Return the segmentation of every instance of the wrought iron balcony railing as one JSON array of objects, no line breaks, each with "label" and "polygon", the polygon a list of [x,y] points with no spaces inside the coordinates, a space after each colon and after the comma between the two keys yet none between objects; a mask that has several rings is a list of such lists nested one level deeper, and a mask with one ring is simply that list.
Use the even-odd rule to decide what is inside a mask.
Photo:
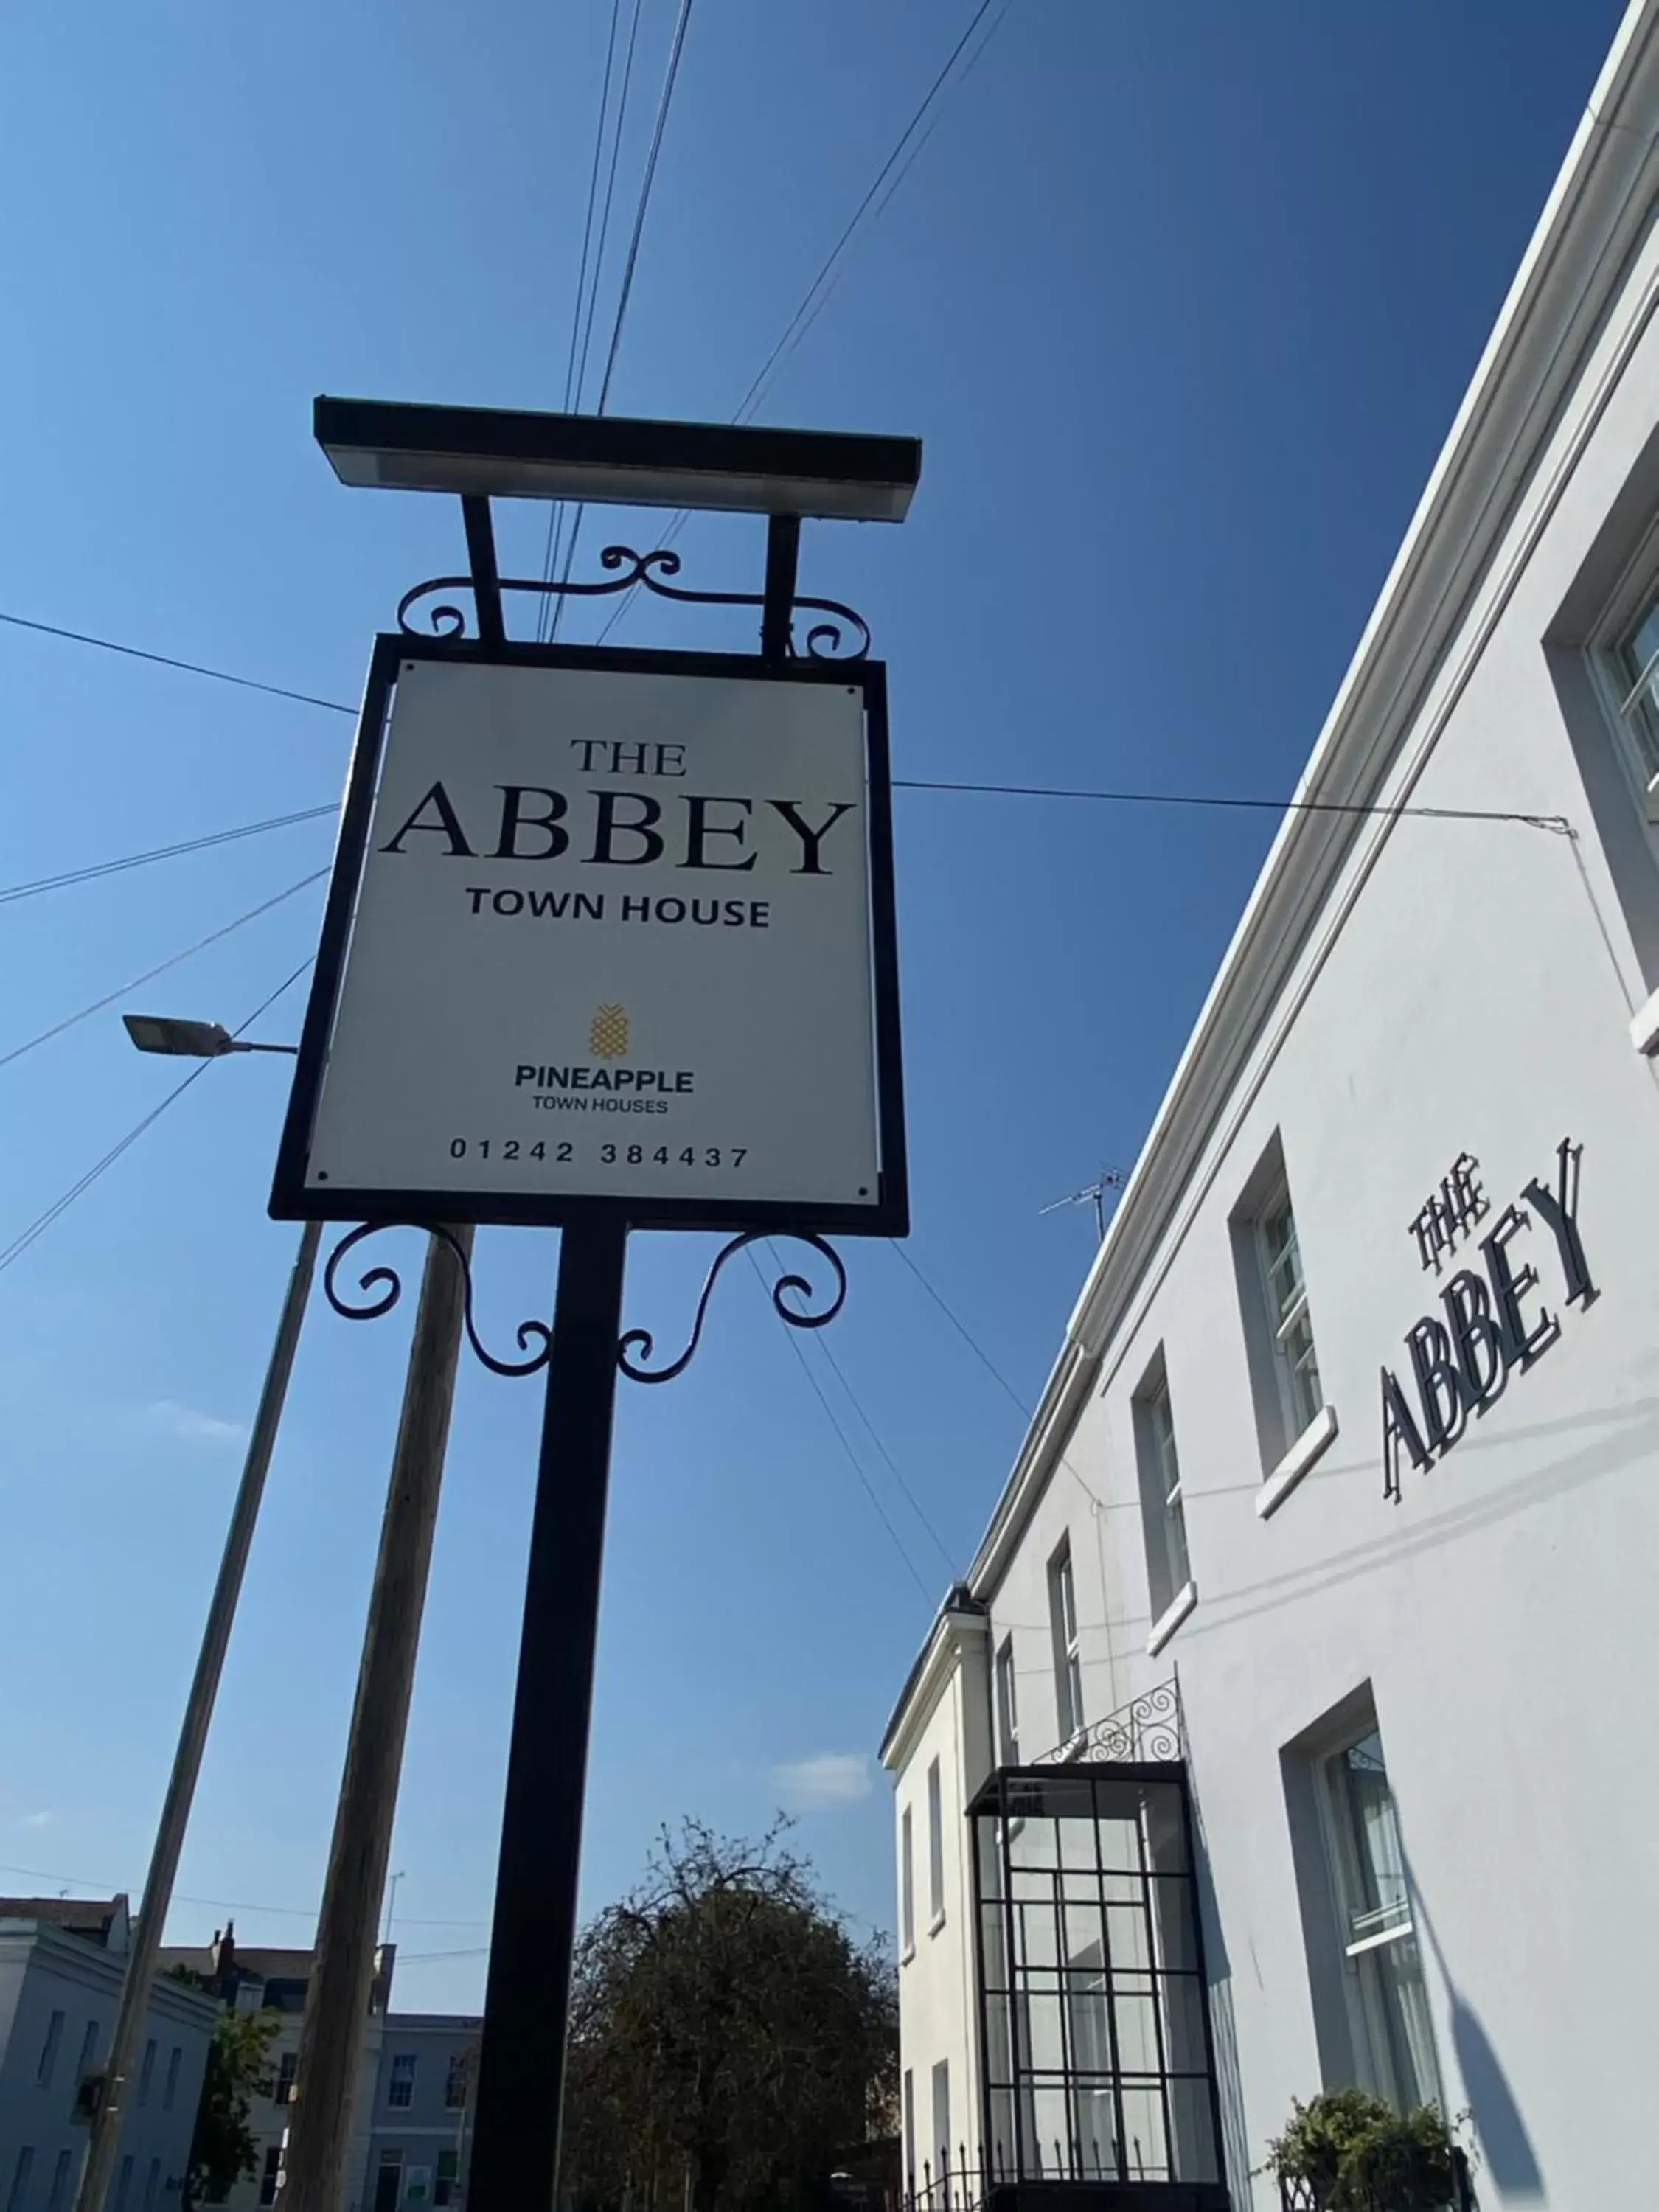
[{"label": "wrought iron balcony railing", "polygon": [[1100,1719],[1085,1724],[1062,1743],[1030,1763],[1038,1766],[1081,1762],[1175,1763],[1185,1757],[1184,1728],[1177,1681],[1172,1677]]}]

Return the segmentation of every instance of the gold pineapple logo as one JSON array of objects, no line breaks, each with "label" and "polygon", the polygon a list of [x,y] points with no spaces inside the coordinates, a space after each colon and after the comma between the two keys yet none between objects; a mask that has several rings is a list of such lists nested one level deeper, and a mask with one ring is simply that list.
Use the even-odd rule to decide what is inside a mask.
[{"label": "gold pineapple logo", "polygon": [[629,1049],[629,1022],[626,1009],[618,1003],[605,1003],[595,1009],[590,1025],[589,1050],[593,1056],[606,1059],[626,1056]]}]

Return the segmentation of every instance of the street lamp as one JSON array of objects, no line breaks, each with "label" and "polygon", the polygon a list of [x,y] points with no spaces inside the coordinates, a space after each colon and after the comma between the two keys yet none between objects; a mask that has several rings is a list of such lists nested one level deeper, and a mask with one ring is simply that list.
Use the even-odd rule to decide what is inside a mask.
[{"label": "street lamp", "polygon": [[[125,1960],[116,2022],[76,2203],[76,2212],[103,2212],[127,2109],[126,2091],[147,2019],[155,1966],[229,1638],[313,1273],[321,1224],[308,1221],[303,1227],[252,1427],[136,1923]],[[142,1051],[206,1058],[252,1050],[293,1053],[294,1046],[252,1044],[234,1038],[218,1024],[125,1015],[123,1020],[132,1042]]]},{"label": "street lamp", "polygon": [[121,1019],[135,1048],[149,1054],[208,1059],[240,1052],[261,1052],[296,1054],[296,1045],[240,1040],[216,1023],[126,1013]]}]

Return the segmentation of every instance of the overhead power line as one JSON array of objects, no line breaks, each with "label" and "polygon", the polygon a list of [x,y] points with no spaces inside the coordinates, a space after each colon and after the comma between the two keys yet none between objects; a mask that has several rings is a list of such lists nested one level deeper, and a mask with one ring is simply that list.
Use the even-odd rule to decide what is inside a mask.
[{"label": "overhead power line", "polygon": [[[7,1269],[131,1147],[215,1061],[204,1059],[112,1148],[0,1251],[0,1273]],[[240,1038],[312,965],[315,956],[310,954],[231,1034]]]},{"label": "overhead power line", "polygon": [[[246,1900],[230,1900],[173,1892],[173,1901],[231,1911],[255,1912],[272,1916],[315,1919],[318,1907],[287,1907]],[[48,1882],[64,1887],[87,1890],[106,1899],[123,1893],[123,1883],[95,1882],[56,1871],[0,1863],[0,1872]],[[399,1913],[399,1924],[405,1926],[476,1928],[489,1926],[489,1921],[478,1918],[421,1918]]]},{"label": "overhead power line", "polygon": [[942,1295],[924,1273],[900,1241],[889,1238],[890,1247],[1028,1423],[1031,1418],[1031,1409],[998,1368]]},{"label": "overhead power line", "polygon": [[[814,301],[831,278],[887,181],[937,101],[965,50],[997,0],[981,0],[972,17],[812,280],[786,328],[749,386],[732,419],[738,424],[746,421],[758,404],[771,373],[815,315]],[[1011,0],[1000,0],[999,23]],[[994,23],[986,44],[998,27]]]},{"label": "overhead power line", "polygon": [[184,949],[27,1041],[0,1055],[0,1067],[3,1067],[179,964],[324,878],[330,872],[325,868],[315,871]]},{"label": "overhead power line", "polygon": [[341,713],[356,714],[356,708],[308,694],[87,634],[0,611],[0,622],[18,628],[83,644],[185,672],[194,673],[261,693]]},{"label": "overhead power line", "polygon": [[[818,1338],[819,1347],[908,1504],[936,1547],[950,1575],[956,1572],[954,1562],[939,1531],[910,1487],[894,1457],[879,1434],[829,1342],[827,1334]],[[775,1253],[769,1240],[768,1249],[775,1260]]]},{"label": "overhead power line", "polygon": [[[997,0],[981,0],[967,26],[823,262],[731,419],[735,425],[748,422],[758,408],[775,369],[792,354],[823,309],[838,281],[841,264],[866,216],[878,221],[935,125],[928,118],[960,58]],[[638,596],[639,586],[623,594],[599,636],[602,644],[617,626]],[[1012,0],[1001,0],[998,15],[962,76],[964,80],[997,31]],[[678,510],[659,540],[662,549],[671,548],[688,521],[690,510]],[[874,205],[890,176],[891,183],[878,205]],[[928,128],[915,137],[925,121]]]},{"label": "overhead power line", "polygon": [[[891,1248],[1029,1425],[1034,1418],[1032,1410],[1006,1377],[968,1328],[899,1241],[889,1238]],[[1105,1502],[1062,1451],[1059,1461],[1095,1507],[1106,1510]]]},{"label": "overhead power line", "polygon": [[572,397],[573,404],[579,410],[586,383],[601,279],[631,86],[641,12],[641,0],[634,0],[622,78],[611,138],[603,206],[591,272],[579,363]]},{"label": "overhead power line", "polygon": [[[928,1589],[909,1552],[876,1492],[846,1431],[799,1346],[793,1329],[780,1316],[780,1323],[811,1389],[836,1433],[863,1490],[925,1601],[931,1601]],[[744,1249],[762,1291],[770,1304],[770,1293],[751,1245]]]},{"label": "overhead power line", "polygon": [[[1566,817],[1511,811],[1366,803],[1164,791],[1015,785],[965,781],[895,777],[892,787],[899,790],[1107,804],[1386,817],[1518,823],[1571,837],[1576,834]],[[338,810],[320,806],[292,817],[276,817],[181,846],[131,856],[58,878],[41,879],[40,889],[79,879],[81,873],[100,874],[196,848],[198,845],[252,834]],[[151,660],[216,680],[262,690],[278,690],[212,666],[170,659],[84,633],[28,622],[23,625],[64,639]],[[349,705],[292,690],[277,690],[277,696],[354,716],[358,710]],[[32,891],[34,886],[24,885],[0,894],[0,901]],[[0,611],[0,623],[21,620]]]},{"label": "overhead power line", "polygon": [[[580,386],[578,359],[593,236],[593,221],[598,204],[599,185],[621,10],[621,0],[612,0],[605,65],[587,192],[578,281],[573,313],[562,404],[566,412],[574,406]],[[635,5],[633,27],[636,33],[640,9]],[[598,257],[594,257],[594,283],[598,277]],[[604,239],[601,233],[600,253],[602,257]]]},{"label": "overhead power line", "polygon": [[1493,810],[1241,796],[1051,787],[1036,787],[920,779],[893,778],[894,789],[1119,804],[1364,816],[1377,815],[1436,819],[1514,823],[1572,836],[1572,828],[1565,817]]},{"label": "overhead power line", "polygon": [[331,803],[205,835],[198,837],[6,887],[0,887],[0,904],[13,902],[83,882],[93,880],[160,861],[337,814],[337,804]]},{"label": "overhead power line", "polygon": [[[840,287],[847,269],[840,264],[829,275],[809,313],[804,313],[793,335],[779,346],[773,373],[753,395],[739,421],[752,419],[768,390],[793,355],[798,349]],[[885,191],[870,213],[866,234],[873,232],[940,122],[942,117],[935,112],[914,140],[907,155],[894,172]],[[1003,5],[955,82],[959,86],[966,82],[995,36],[1008,11],[1010,0],[1003,0]]]},{"label": "overhead power line", "polygon": [[[613,0],[584,223],[583,242],[573,313],[562,404],[565,413],[577,410],[584,384],[613,192],[641,3],[635,0],[596,252],[593,249],[593,230],[620,22],[621,0]],[[566,511],[565,501],[553,501],[550,506],[543,569],[544,579],[551,582],[558,565],[559,537]],[[545,641],[555,601],[544,599],[536,610],[536,635]]]},{"label": "overhead power line", "polygon": [[871,1419],[828,1341],[820,1339],[819,1347],[841,1383],[843,1389],[903,1496],[939,1552],[948,1574],[955,1575],[955,1563],[934,1523],[907,1482],[898,1465]]},{"label": "overhead power line", "polygon": [[599,397],[597,411],[602,416],[606,409],[633,288],[646,218],[684,49],[693,0],[681,0],[643,173],[634,225],[626,254],[611,341]]},{"label": "overhead power line", "polygon": [[[647,215],[682,57],[692,0],[681,0],[644,168],[633,227],[626,254],[596,411],[600,417],[605,414],[629,304]],[[568,583],[585,514],[585,502],[576,503],[561,580]],[[556,637],[564,603],[562,597],[556,599],[548,635]]]}]

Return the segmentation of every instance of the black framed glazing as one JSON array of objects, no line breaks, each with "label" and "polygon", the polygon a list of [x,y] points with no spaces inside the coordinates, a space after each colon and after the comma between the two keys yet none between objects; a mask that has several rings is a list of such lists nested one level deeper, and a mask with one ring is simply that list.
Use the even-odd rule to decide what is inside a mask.
[{"label": "black framed glazing", "polygon": [[985,2165],[991,2203],[1015,2203],[1023,2183],[1092,2184],[1106,2203],[1226,2211],[1219,2110],[1186,1774],[1182,1762],[1126,1761],[999,1770],[969,1806],[975,1913]]},{"label": "black framed glazing", "polygon": [[[349,775],[318,952],[268,1208],[277,1219],[465,1221],[484,1224],[562,1226],[575,1219],[646,1229],[902,1237],[909,1229],[884,664],[870,660],[791,659],[775,665],[750,655],[517,643],[381,634],[375,640]],[[306,1180],[313,1131],[367,850],[386,733],[400,666],[420,660],[741,679],[746,682],[838,685],[861,692],[865,728],[876,1105],[880,1161],[876,1199],[868,1205],[745,1200],[739,1195],[654,1200],[507,1191],[392,1189],[309,1186]]]}]

